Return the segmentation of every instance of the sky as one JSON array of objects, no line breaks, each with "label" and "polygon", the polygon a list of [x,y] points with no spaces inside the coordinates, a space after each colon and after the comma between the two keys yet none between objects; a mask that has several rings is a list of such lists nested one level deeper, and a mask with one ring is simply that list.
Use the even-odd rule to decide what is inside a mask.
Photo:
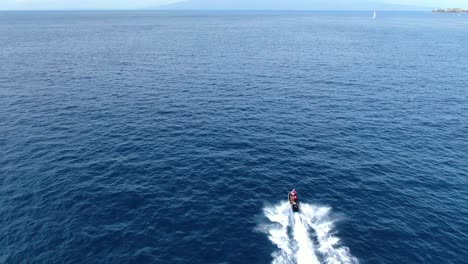
[{"label": "sky", "polygon": [[[91,9],[137,9],[165,7],[172,8],[169,4],[177,2],[185,2],[182,0],[0,0],[0,10],[59,10],[78,9],[82,10]],[[416,6],[434,8],[459,7],[468,9],[468,0],[375,0],[377,1],[367,0],[367,2],[382,2],[388,4],[399,5]],[[210,7],[211,1],[214,6],[225,0],[187,0],[193,4],[186,6],[197,6],[198,2],[203,2],[202,8]],[[290,3],[296,2],[294,9],[301,9],[301,3],[307,2],[307,0],[284,0],[286,6]],[[249,9],[249,3],[256,2],[249,0],[235,0],[239,3],[243,3],[244,9]],[[346,0],[347,5],[358,4],[362,2],[366,2],[366,0]],[[309,1],[316,2],[328,3],[341,0],[325,0],[321,1],[313,0]],[[313,9],[314,4],[302,5],[305,9]],[[258,9],[258,2],[256,6],[252,6],[252,9]],[[265,6],[265,10],[270,8]],[[320,4],[316,7],[320,8]],[[281,6],[285,6],[283,3]]]}]

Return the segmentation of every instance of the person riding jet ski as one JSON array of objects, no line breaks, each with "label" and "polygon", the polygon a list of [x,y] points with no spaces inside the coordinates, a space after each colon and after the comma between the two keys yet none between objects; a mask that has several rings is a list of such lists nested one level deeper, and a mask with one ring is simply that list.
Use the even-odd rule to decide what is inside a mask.
[{"label": "person riding jet ski", "polygon": [[290,205],[291,205],[293,213],[294,212],[299,212],[299,201],[297,192],[294,188],[288,195]]},{"label": "person riding jet ski", "polygon": [[296,190],[294,189],[293,189],[290,194],[291,194],[291,198],[292,202],[293,202],[297,203],[298,201],[298,195]]}]

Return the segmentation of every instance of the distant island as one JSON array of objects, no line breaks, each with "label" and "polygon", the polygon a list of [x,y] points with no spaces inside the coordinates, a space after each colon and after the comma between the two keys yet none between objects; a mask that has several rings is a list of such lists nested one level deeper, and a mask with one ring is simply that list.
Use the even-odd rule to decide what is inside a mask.
[{"label": "distant island", "polygon": [[468,9],[456,8],[448,8],[444,9],[434,9],[433,12],[452,13],[459,13],[468,12]]}]

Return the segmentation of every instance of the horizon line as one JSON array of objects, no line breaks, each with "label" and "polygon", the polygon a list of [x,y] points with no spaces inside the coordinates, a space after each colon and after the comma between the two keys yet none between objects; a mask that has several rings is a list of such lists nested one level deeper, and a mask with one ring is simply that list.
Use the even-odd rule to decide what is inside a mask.
[{"label": "horizon line", "polygon": [[141,8],[139,9],[0,9],[0,12],[32,11],[94,11],[257,11],[292,11],[299,12],[303,11],[308,12],[312,11],[327,12],[359,12],[368,11],[391,12],[429,12],[434,10],[433,8],[429,8],[426,10],[398,10],[386,9],[382,10],[376,9],[362,9],[358,10],[342,9],[170,9],[148,8]]}]

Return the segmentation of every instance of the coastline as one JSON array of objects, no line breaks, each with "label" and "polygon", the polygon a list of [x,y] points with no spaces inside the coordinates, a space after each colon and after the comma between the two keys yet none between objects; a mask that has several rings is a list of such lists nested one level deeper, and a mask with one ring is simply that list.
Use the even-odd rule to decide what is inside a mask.
[{"label": "coastline", "polygon": [[435,9],[431,12],[446,13],[468,13],[468,9],[456,8],[446,8],[444,9]]}]

